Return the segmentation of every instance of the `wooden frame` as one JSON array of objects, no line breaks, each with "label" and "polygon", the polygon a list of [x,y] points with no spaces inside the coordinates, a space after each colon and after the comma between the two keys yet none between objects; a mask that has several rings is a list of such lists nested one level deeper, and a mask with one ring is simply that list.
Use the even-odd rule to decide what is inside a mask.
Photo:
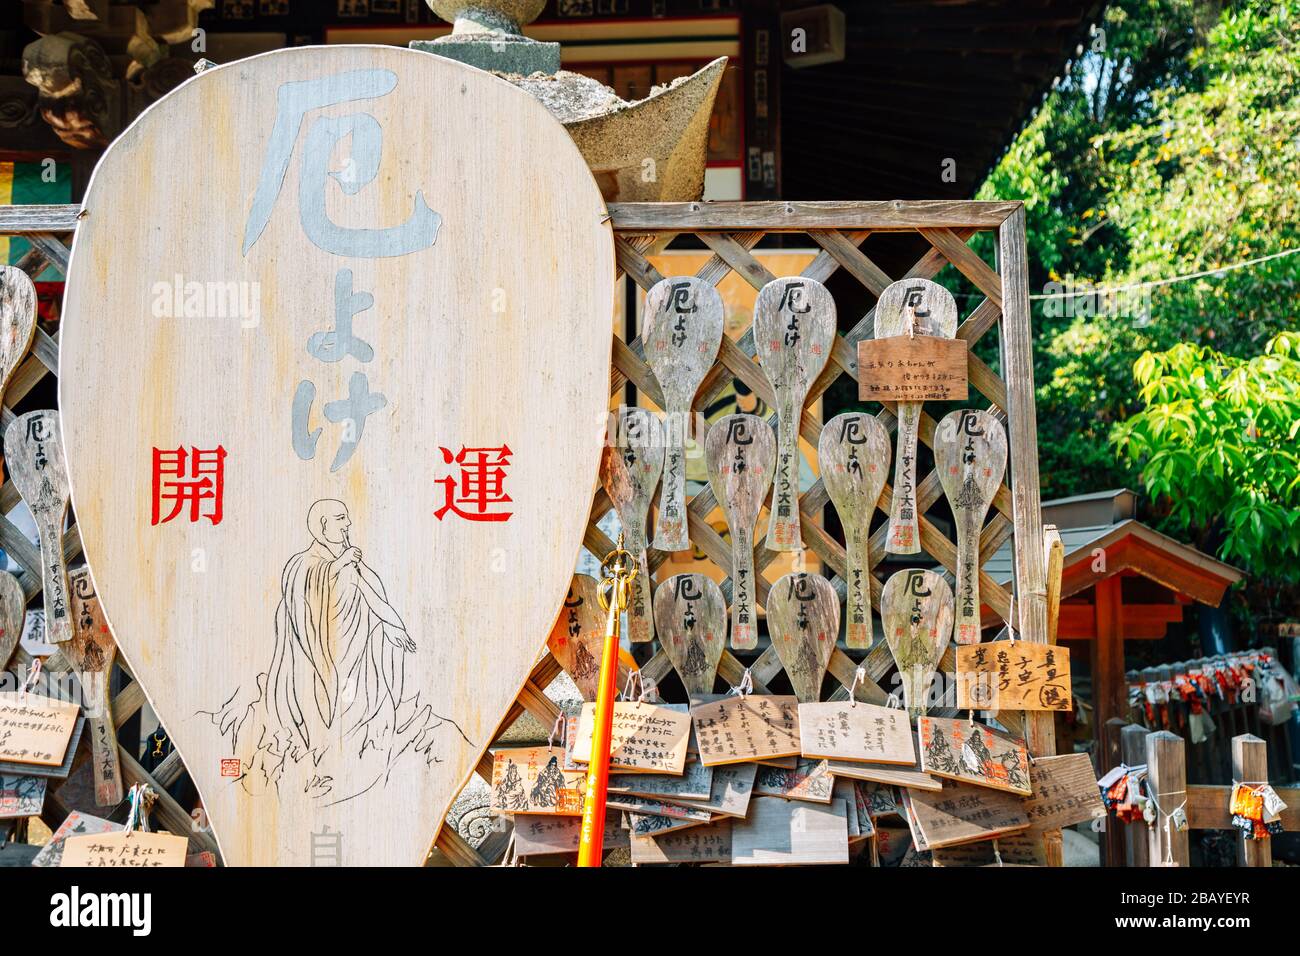
[{"label": "wooden frame", "polygon": [[[1009,482],[995,492],[992,514],[981,535],[981,564],[1011,537],[1015,542],[1015,576],[1010,591],[984,574],[980,584],[985,603],[1024,640],[1048,643],[1048,574],[1040,505],[1024,214],[1019,202],[743,202],[735,203],[611,204],[618,268],[645,290],[662,278],[646,256],[679,235],[694,234],[713,254],[696,276],[715,285],[733,270],[756,289],[774,277],[749,252],[768,233],[803,233],[821,250],[802,274],[823,281],[842,268],[876,297],[894,278],[932,277],[951,263],[984,297],[965,317],[956,335],[972,345],[995,327],[1000,332],[1001,376],[972,351],[969,357],[969,381],[1006,419],[1010,453]],[[66,268],[68,235],[82,214],[76,206],[0,207],[0,233],[28,236],[35,246],[21,266],[32,275],[49,261]],[[175,752],[151,775],[124,749],[121,762],[128,783],[149,782],[161,796],[154,817],[159,826],[189,836],[192,849],[216,850],[211,834],[193,828],[189,814],[165,793],[185,770]],[[705,407],[735,377],[772,405],[771,389],[756,362],[752,331],[736,342],[724,337],[718,359],[696,396],[695,408]],[[910,232],[923,237],[930,247],[903,276],[888,276],[858,248],[872,232]],[[845,573],[845,547],[812,520],[829,502],[820,479],[800,499],[804,541],[821,559],[829,576]],[[526,711],[549,728],[560,712],[543,691],[561,670],[546,652],[501,723],[498,736]],[[23,362],[4,397],[3,422],[12,420],[12,409],[44,375],[58,373],[57,340],[39,331],[31,355]],[[626,342],[615,336],[610,394],[615,399],[628,381],[662,406],[659,387],[643,358],[640,340]],[[835,340],[830,361],[808,396],[811,403],[843,375],[856,380],[856,342],[872,335],[873,314],[870,310]],[[457,828],[444,826],[436,844],[444,859],[460,866],[493,863],[505,853],[509,833],[494,829],[476,849]],[[726,573],[730,568],[729,547],[705,520],[717,503],[707,486],[689,502],[688,527],[693,544]],[[933,471],[916,486],[923,547],[951,572],[955,568],[956,546],[923,515],[943,497],[938,477]],[[0,516],[0,544],[25,568],[19,578],[30,602],[40,591],[36,551],[10,522]],[[1002,714],[1002,723],[1026,737],[1032,754],[1056,753],[1051,714]],[[882,704],[888,696],[880,684],[894,665],[886,645],[878,641],[861,662],[868,676],[856,692],[859,699]],[[614,546],[596,524],[612,506],[603,491],[596,492],[584,545],[599,557]],[[859,661],[836,649],[829,670],[839,685],[829,699],[847,699]],[[118,727],[144,705],[144,695],[137,683],[128,683],[113,703]],[[769,646],[750,667],[755,688],[761,692],[781,669],[775,651]],[[996,231],[1000,274],[966,244],[979,231]],[[770,585],[761,572],[777,555],[758,542],[755,559],[757,593],[762,604]],[[734,685],[745,668],[731,652],[724,652],[719,674]],[[659,679],[672,667],[661,650],[642,669]],[[883,556],[884,528],[871,537],[869,565],[874,568]],[[805,413],[799,431],[816,448],[820,424]],[[1046,834],[1046,861],[1060,863],[1060,834]],[[63,538],[68,559],[81,555],[75,526]],[[17,491],[7,481],[0,492],[0,505],[6,510],[18,502]],[[936,421],[922,414],[920,440],[932,444]],[[66,808],[47,797],[47,817],[56,826]],[[888,430],[897,424],[888,404],[877,415]],[[665,561],[667,554],[651,550],[649,560],[652,575]],[[872,601],[878,607],[883,582],[872,574]],[[50,671],[70,668],[58,653],[46,665]],[[491,780],[490,751],[475,771]],[[879,507],[887,511],[892,494],[887,484]],[[843,597],[845,580],[837,575],[831,581]],[[950,647],[940,668],[953,671]],[[952,714],[952,708],[931,708],[931,714]]]}]

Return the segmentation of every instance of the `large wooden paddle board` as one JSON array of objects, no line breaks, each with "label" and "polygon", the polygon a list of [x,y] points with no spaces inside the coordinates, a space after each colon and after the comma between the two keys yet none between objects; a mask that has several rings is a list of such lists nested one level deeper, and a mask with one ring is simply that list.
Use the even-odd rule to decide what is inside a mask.
[{"label": "large wooden paddle board", "polygon": [[227,864],[420,864],[448,807],[523,684],[566,597],[597,474],[607,397],[614,271],[612,236],[599,190],[565,131],[535,99],[489,74],[431,55],[383,46],[285,49],[205,71],[151,107],[108,149],[90,183],[69,269],[61,346],[60,401],[76,517],[99,597],[121,648],[193,775]]}]

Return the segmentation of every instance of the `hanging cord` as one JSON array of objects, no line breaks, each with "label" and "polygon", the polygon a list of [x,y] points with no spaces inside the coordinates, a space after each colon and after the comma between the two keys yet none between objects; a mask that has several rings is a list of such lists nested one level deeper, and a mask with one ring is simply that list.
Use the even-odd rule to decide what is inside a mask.
[{"label": "hanging cord", "polygon": [[886,701],[886,707],[893,709],[903,709],[902,701],[897,693],[890,693]]},{"label": "hanging cord", "polygon": [[547,745],[548,749],[553,748],[555,739],[558,733],[560,738],[561,748],[567,747],[567,723],[566,714],[562,711],[560,711],[550,732]]},{"label": "hanging cord", "polygon": [[858,686],[865,683],[866,677],[866,671],[864,666],[860,665],[856,668],[854,677],[849,689],[850,705],[855,708],[857,703],[855,693]]},{"label": "hanging cord", "polygon": [[655,693],[657,686],[653,679],[645,676],[640,669],[629,671],[622,697],[625,702],[633,700],[632,691],[634,687],[639,686],[640,690],[635,699],[635,703],[644,703],[651,694]]},{"label": "hanging cord", "polygon": [[[1171,791],[1162,795],[1168,797],[1183,795],[1184,799],[1173,811],[1166,813],[1161,806],[1156,794],[1154,784],[1148,788],[1148,798],[1156,808],[1157,814],[1164,819],[1160,824],[1165,832],[1165,856],[1163,862],[1169,865],[1174,865],[1172,846],[1173,840],[1173,834],[1172,821],[1173,817],[1185,808],[1187,801],[1185,790]],[[1155,784],[1148,775],[1148,783]]]},{"label": "hanging cord", "polygon": [[137,830],[143,832],[149,832],[149,824],[148,820],[150,811],[158,796],[148,784],[135,784],[130,789],[128,796],[130,807],[125,829],[129,832]]},{"label": "hanging cord", "polygon": [[997,867],[1003,867],[1004,863],[1000,854],[998,841],[995,837],[992,842],[992,848]]},{"label": "hanging cord", "polygon": [[754,688],[752,676],[750,667],[746,667],[739,684],[731,687],[729,693],[743,698],[753,693]]},{"label": "hanging cord", "polygon": [[39,677],[42,671],[42,659],[38,657],[32,660],[27,677],[23,684],[20,694],[20,698],[25,700],[28,693],[35,688]]}]

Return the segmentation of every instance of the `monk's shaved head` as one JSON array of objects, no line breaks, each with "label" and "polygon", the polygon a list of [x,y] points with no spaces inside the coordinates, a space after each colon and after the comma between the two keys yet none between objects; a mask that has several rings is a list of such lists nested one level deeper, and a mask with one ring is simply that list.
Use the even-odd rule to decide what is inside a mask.
[{"label": "monk's shaved head", "polygon": [[310,507],[307,520],[309,532],[314,539],[323,543],[339,545],[344,542],[351,523],[346,505],[340,501],[331,499],[323,499],[317,501]]}]

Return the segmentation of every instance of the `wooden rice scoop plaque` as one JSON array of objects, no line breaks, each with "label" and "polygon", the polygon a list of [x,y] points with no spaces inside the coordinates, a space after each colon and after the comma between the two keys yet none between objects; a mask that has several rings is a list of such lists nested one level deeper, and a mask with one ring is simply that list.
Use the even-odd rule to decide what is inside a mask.
[{"label": "wooden rice scoop plaque", "polygon": [[799,701],[803,704],[819,700],[822,682],[837,641],[839,624],[839,599],[829,581],[817,574],[795,572],[784,576],[771,586],[768,597],[767,618],[773,644]]},{"label": "wooden rice scoop plaque", "polygon": [[834,417],[824,426],[819,439],[819,468],[826,490],[835,506],[845,534],[847,566],[846,645],[852,648],[869,648],[872,642],[871,611],[871,577],[868,548],[870,525],[888,473],[890,458],[889,437],[882,424],[873,416],[862,413],[844,413]]},{"label": "wooden rice scoop plaque", "polygon": [[922,770],[932,775],[1026,796],[1031,795],[1028,752],[1023,741],[999,732],[979,722],[956,719],[921,717],[918,723]]},{"label": "wooden rice scoop plaque", "polygon": [[711,694],[724,647],[727,621],[726,605],[719,587],[711,578],[701,574],[681,574],[669,578],[657,587],[654,597],[655,623],[660,642],[689,695]]},{"label": "wooden rice scoop plaque", "polygon": [[[594,701],[596,697],[601,656],[603,651],[607,613],[599,604],[599,583],[589,575],[577,574],[573,577],[560,614],[553,627],[547,643],[549,649],[565,672],[572,678],[584,701]],[[619,684],[626,675],[626,669],[620,662]]]},{"label": "wooden rice scoop plaque", "polygon": [[654,414],[644,408],[623,406],[617,412],[617,433],[603,450],[600,470],[601,482],[614,507],[624,534],[624,548],[638,560],[638,573],[631,583],[628,604],[628,638],[631,643],[646,643],[654,638],[651,598],[652,588],[646,552],[648,511],[664,465],[665,447],[661,424]]},{"label": "wooden rice scoop plaque", "polygon": [[928,570],[908,569],[894,573],[887,581],[881,594],[882,619],[885,637],[898,669],[905,705],[910,715],[915,717],[925,713],[930,685],[936,668],[951,637],[953,606],[951,589],[941,576]]},{"label": "wooden rice scoop plaque", "polygon": [[772,279],[759,291],[754,308],[754,338],[757,355],[775,395],[779,424],[773,492],[766,546],[773,551],[799,551],[803,547],[800,528],[799,497],[800,457],[798,439],[801,414],[809,389],[828,361],[836,333],[836,307],[832,296],[822,284],[806,277]]},{"label": "wooden rice scoop plaque", "polygon": [[968,710],[1009,710],[1069,712],[1073,709],[1069,650],[1062,646],[1022,641],[997,641],[957,647],[956,659],[957,708]]},{"label": "wooden rice scoop plaque", "polygon": [[757,646],[758,635],[753,531],[772,480],[776,456],[775,436],[766,421],[756,415],[736,414],[723,417],[711,425],[705,443],[706,464],[711,488],[726,517],[731,539],[732,570],[731,647],[738,650],[751,650]]},{"label": "wooden rice scoop plaque", "polygon": [[[885,288],[876,305],[873,336],[878,340],[895,336],[924,335],[952,339],[957,329],[957,309],[951,293],[933,281],[917,278],[897,281]],[[922,401],[899,401],[897,405],[898,429],[890,520],[885,549],[889,553],[914,554],[921,551],[917,505],[917,447],[919,422],[923,405]]]},{"label": "wooden rice scoop plaque", "polygon": [[688,533],[685,494],[686,470],[686,441],[690,434],[691,408],[694,395],[717,356],[723,332],[724,312],[721,296],[711,284],[690,276],[660,280],[647,294],[643,338],[646,359],[661,387],[667,416],[661,494],[653,546],[664,551],[682,551],[691,547]]},{"label": "wooden rice scoop plaque", "polygon": [[14,575],[0,571],[0,668],[7,666],[20,640],[24,625],[26,600],[22,585]]},{"label": "wooden rice scoop plaque", "polygon": [[[607,414],[614,265],[612,233],[599,191],[573,142],[535,98],[482,72],[441,57],[381,45],[283,49],[204,71],[157,102],[106,151],[89,185],[68,271],[61,347],[60,403],[79,528],[100,600],[121,649],[193,775],[227,864],[308,864],[314,835],[330,829],[342,865],[422,864],[449,806],[521,689],[563,603],[588,518],[589,502],[560,489],[590,488],[598,473],[603,436],[590,426]],[[130,441],[122,438],[121,409],[131,409]]]},{"label": "wooden rice scoop plaque", "polygon": [[6,389],[12,376],[29,350],[35,333],[37,313],[37,294],[32,280],[21,269],[3,264],[0,268],[0,397]]},{"label": "wooden rice scoop plaque", "polygon": [[12,481],[30,510],[38,531],[42,564],[41,573],[45,612],[46,641],[50,643],[64,643],[72,638],[72,630],[67,589],[67,570],[62,544],[62,536],[69,503],[68,473],[64,461],[64,447],[61,440],[58,412],[46,410],[26,413],[11,422],[5,433],[4,454]]},{"label": "wooden rice scoop plaque", "polygon": [[70,573],[74,618],[74,634],[65,651],[77,672],[87,704],[87,730],[91,739],[96,801],[97,806],[115,806],[124,798],[116,729],[112,711],[112,697],[109,682],[117,647],[103,614],[88,568],[83,566]]},{"label": "wooden rice scoop plaque", "polygon": [[963,409],[944,416],[937,429],[934,446],[935,466],[953,513],[957,529],[956,597],[954,637],[958,644],[979,643],[981,635],[979,578],[980,570],[979,542],[985,519],[1006,468],[1007,444],[1005,429],[992,412]]}]

